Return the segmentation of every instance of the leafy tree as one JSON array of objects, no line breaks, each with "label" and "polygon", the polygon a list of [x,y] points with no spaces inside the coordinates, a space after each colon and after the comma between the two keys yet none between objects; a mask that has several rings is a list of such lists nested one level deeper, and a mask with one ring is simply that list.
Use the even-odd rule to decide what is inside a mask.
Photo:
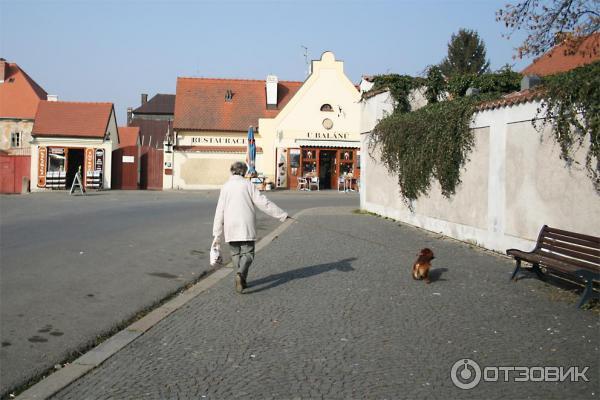
[{"label": "leafy tree", "polygon": [[486,60],[486,52],[485,45],[479,36],[477,32],[466,29],[460,29],[457,34],[453,34],[448,45],[448,56],[440,63],[440,68],[445,77],[449,77],[459,74],[474,74],[478,75],[489,71],[489,60]]},{"label": "leafy tree", "polygon": [[528,35],[520,46],[516,49],[518,58],[526,56],[536,56],[546,52],[558,42],[566,40],[570,52],[580,51],[598,53],[598,41],[589,48],[583,49],[579,48],[584,38],[599,31],[600,25],[600,2],[596,0],[522,0],[515,3],[510,3],[496,12],[496,20],[504,23],[509,33],[502,36],[509,38],[517,31],[521,30],[526,31]]}]

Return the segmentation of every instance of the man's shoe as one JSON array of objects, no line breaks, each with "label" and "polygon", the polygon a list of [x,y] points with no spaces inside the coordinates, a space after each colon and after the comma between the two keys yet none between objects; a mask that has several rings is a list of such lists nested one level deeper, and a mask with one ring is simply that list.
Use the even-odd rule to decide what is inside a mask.
[{"label": "man's shoe", "polygon": [[237,273],[235,277],[235,289],[237,293],[243,293],[244,285],[244,280],[241,274],[239,273]]}]

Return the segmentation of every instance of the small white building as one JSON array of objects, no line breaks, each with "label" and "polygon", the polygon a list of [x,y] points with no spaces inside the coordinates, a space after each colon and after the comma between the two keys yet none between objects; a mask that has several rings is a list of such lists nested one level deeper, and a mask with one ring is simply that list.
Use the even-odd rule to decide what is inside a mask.
[{"label": "small white building", "polygon": [[111,173],[112,151],[119,146],[119,138],[113,103],[54,102],[42,101],[39,104],[32,133],[31,176],[31,191],[41,191],[51,189],[69,189],[80,166],[84,185],[95,176],[100,178],[103,189],[111,189]]}]

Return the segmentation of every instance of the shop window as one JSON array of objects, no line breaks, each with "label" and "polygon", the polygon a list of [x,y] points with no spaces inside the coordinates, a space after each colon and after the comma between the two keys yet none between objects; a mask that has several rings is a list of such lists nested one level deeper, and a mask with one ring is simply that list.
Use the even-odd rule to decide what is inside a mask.
[{"label": "shop window", "polygon": [[20,132],[12,132],[11,135],[11,147],[14,148],[18,148],[22,147],[22,133]]},{"label": "shop window", "polygon": [[316,158],[316,151],[313,149],[307,149],[303,150],[303,158],[306,160],[311,160]]},{"label": "shop window", "polygon": [[320,111],[331,112],[333,112],[333,109],[331,105],[329,104],[323,104],[320,109]]},{"label": "shop window", "polygon": [[48,159],[48,171],[58,171],[62,172],[65,171],[65,148],[50,148]]},{"label": "shop window", "polygon": [[303,165],[303,175],[314,174],[317,172],[317,165],[316,161],[312,162],[304,162]]},{"label": "shop window", "polygon": [[341,157],[342,161],[352,161],[353,157],[353,152],[351,151],[342,151],[341,153]]},{"label": "shop window", "polygon": [[300,149],[290,149],[289,151],[290,163],[291,174],[295,176],[297,175],[298,168],[300,167]]},{"label": "shop window", "polygon": [[353,172],[353,164],[351,163],[341,163],[340,166],[340,174],[344,175],[347,174],[352,174]]}]

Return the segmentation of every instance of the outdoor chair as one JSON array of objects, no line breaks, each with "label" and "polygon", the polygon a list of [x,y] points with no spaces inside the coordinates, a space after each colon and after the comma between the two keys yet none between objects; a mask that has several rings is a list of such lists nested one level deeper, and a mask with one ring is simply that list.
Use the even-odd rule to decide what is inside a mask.
[{"label": "outdoor chair", "polygon": [[309,182],[309,186],[308,188],[310,191],[312,187],[315,186],[316,186],[317,191],[319,191],[319,178],[317,177],[311,177]]},{"label": "outdoor chair", "polygon": [[307,179],[302,177],[298,177],[297,180],[297,190],[308,190],[308,184]]},{"label": "outdoor chair", "polygon": [[341,175],[338,179],[337,186],[338,184],[338,192],[343,190],[345,193],[346,189],[346,179],[342,176]]}]

